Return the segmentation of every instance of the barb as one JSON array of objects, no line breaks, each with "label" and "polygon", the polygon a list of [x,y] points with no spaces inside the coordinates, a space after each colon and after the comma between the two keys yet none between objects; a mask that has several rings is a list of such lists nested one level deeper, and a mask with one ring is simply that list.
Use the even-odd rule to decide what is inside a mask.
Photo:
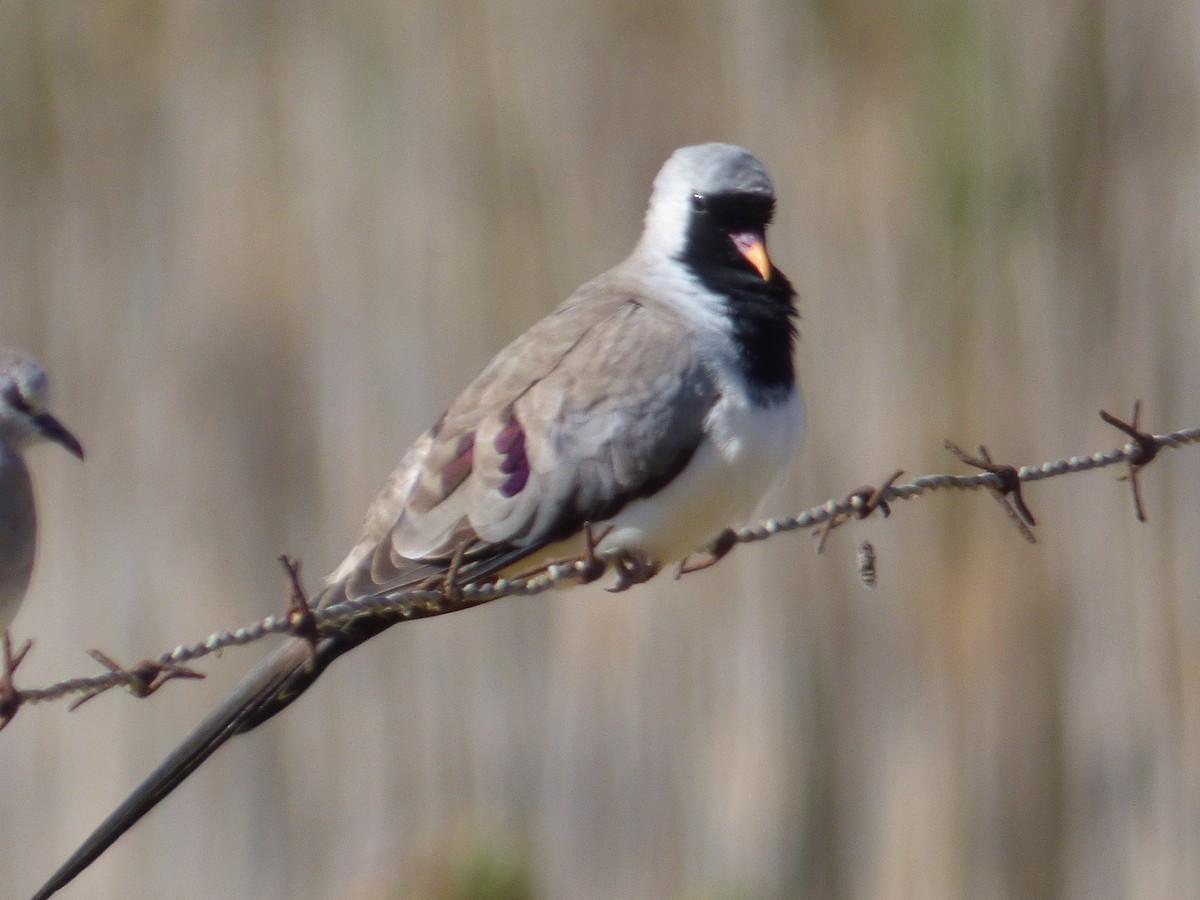
[{"label": "barb", "polygon": [[1138,478],[1140,470],[1154,460],[1159,452],[1160,446],[1153,436],[1139,430],[1139,422],[1141,410],[1141,400],[1135,400],[1131,420],[1127,423],[1103,410],[1099,411],[1101,419],[1131,437],[1138,450],[1127,460],[1128,470],[1124,477],[1130,482],[1136,520],[1140,522],[1146,522]]},{"label": "barb", "polygon": [[[172,678],[199,676],[182,665],[233,646],[251,643],[273,634],[296,635],[296,596],[312,616],[320,635],[327,635],[364,616],[395,622],[467,609],[508,596],[536,595],[562,583],[594,581],[612,569],[625,578],[645,576],[644,560],[607,558],[594,552],[598,539],[589,538],[587,550],[577,558],[563,560],[517,578],[463,584],[448,591],[445,582],[430,590],[417,590],[345,601],[322,609],[308,609],[295,571],[286,566],[295,580],[289,611],[232,631],[217,632],[200,642],[179,646],[128,671],[113,664],[114,670],[97,676],[65,680],[45,688],[13,690],[18,705],[52,701],[71,695],[90,697],[121,684],[142,697]],[[754,526],[732,530],[717,541],[722,557],[737,544],[756,543],[790,531],[804,530],[866,516],[875,509],[890,510],[889,503],[915,499],[936,490],[987,490],[1004,495],[1020,485],[1125,463],[1141,469],[1162,449],[1177,449],[1200,442],[1200,426],[1157,436],[1136,432],[1137,414],[1132,424],[1116,425],[1135,439],[1121,448],[1019,468],[995,465],[986,455],[982,461],[991,468],[974,475],[937,474],[918,477],[907,483],[894,483],[896,476],[877,489],[862,489],[789,517],[767,519]]]},{"label": "barb", "polygon": [[463,541],[456,548],[446,572],[442,580],[441,590],[442,598],[446,603],[451,605],[461,602],[462,596],[462,588],[459,582],[459,575],[466,551],[467,542]]},{"label": "barb", "polygon": [[981,444],[978,448],[978,457],[971,456],[948,439],[943,445],[949,450],[963,463],[996,476],[1001,486],[990,490],[994,497],[999,503],[1010,520],[1028,543],[1033,544],[1037,541],[1030,529],[1037,524],[1022,496],[1020,479],[1015,468],[1010,465],[994,463],[986,447]]},{"label": "barb", "polygon": [[584,528],[585,549],[581,557],[582,565],[580,569],[579,579],[582,584],[590,583],[602,577],[606,570],[606,565],[597,557],[596,550],[598,542],[604,538],[613,527],[609,526],[598,538],[595,534],[592,523],[586,521]]},{"label": "barb", "polygon": [[303,640],[308,644],[309,656],[305,671],[311,671],[316,662],[317,646],[321,637],[318,622],[300,581],[300,562],[283,553],[279,559],[289,579],[289,593],[285,615],[290,627],[290,634]]},{"label": "barb", "polygon": [[710,541],[706,548],[689,555],[679,562],[674,576],[676,581],[684,575],[704,570],[716,564],[735,547],[737,543],[736,534],[732,528],[726,528]]},{"label": "barb", "polygon": [[196,679],[204,679],[204,675],[186,667],[154,660],[144,660],[128,668],[122,666],[98,649],[91,649],[89,654],[109,671],[112,681],[103,686],[84,691],[69,707],[73,710],[102,693],[118,685],[123,686],[136,697],[143,698],[152,695],[166,682],[177,678]]},{"label": "barb", "polygon": [[32,640],[26,639],[14,655],[10,631],[5,629],[0,646],[0,731],[10,722],[25,701],[21,691],[15,687],[13,676],[32,646]]},{"label": "barb", "polygon": [[860,520],[866,519],[878,509],[885,518],[889,518],[891,510],[887,500],[887,493],[903,474],[903,470],[895,470],[879,487],[865,485],[850,493],[843,502],[850,506],[851,512],[836,514],[828,519],[816,532],[819,537],[816,552],[821,555],[832,531],[852,518]]}]

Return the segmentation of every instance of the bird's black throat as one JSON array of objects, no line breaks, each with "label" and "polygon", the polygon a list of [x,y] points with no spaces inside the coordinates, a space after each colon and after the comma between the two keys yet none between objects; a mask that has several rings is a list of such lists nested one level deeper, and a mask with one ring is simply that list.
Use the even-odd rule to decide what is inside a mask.
[{"label": "bird's black throat", "polygon": [[795,291],[786,276],[772,265],[769,279],[765,279],[737,249],[729,235],[753,230],[762,236],[771,217],[774,199],[758,194],[725,194],[695,198],[681,260],[706,288],[725,299],[742,370],[750,386],[752,398],[764,405],[785,400],[795,386],[793,348],[797,337]]}]

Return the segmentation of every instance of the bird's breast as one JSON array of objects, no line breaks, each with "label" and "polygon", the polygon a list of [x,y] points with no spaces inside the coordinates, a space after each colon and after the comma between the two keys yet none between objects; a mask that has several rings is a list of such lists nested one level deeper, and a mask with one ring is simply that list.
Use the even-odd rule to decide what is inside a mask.
[{"label": "bird's breast", "polygon": [[793,391],[785,400],[764,406],[724,396],[714,407],[706,420],[704,438],[683,470],[654,495],[631,502],[605,524],[612,526],[599,549],[614,547],[636,548],[662,563],[674,562],[699,548],[726,527],[745,524],[765,494],[792,461],[803,430],[804,409],[799,393]]},{"label": "bird's breast", "polygon": [[36,518],[29,472],[19,453],[0,446],[0,496],[3,500],[3,510],[0,516],[0,635],[8,626],[17,612],[30,581],[34,561],[36,537]]}]

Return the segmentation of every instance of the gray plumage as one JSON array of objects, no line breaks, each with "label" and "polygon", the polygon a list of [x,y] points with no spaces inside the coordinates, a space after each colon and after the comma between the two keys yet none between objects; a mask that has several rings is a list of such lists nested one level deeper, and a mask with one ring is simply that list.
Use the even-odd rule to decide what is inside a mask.
[{"label": "gray plumage", "polygon": [[49,384],[45,371],[31,356],[16,350],[0,349],[0,633],[8,628],[17,612],[28,588],[35,560],[37,523],[33,488],[25,456],[27,447],[42,441],[55,441],[80,458],[84,456],[81,445],[48,410]]}]

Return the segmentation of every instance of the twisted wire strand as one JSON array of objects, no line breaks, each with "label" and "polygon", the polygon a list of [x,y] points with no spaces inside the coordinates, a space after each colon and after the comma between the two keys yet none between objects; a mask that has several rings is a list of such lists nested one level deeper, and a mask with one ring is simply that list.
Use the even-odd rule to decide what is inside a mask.
[{"label": "twisted wire strand", "polygon": [[[555,564],[528,577],[464,584],[454,591],[418,590],[354,599],[311,611],[322,634],[329,634],[352,621],[367,617],[400,621],[470,608],[507,596],[534,596],[568,581],[596,578],[596,566],[609,567],[603,557],[588,561],[582,558]],[[176,667],[231,647],[252,643],[272,634],[292,634],[295,627],[288,616],[271,615],[245,627],[213,633],[202,641],[178,646],[156,658],[160,667]],[[859,494],[826,502],[794,516],[766,519],[756,525],[733,530],[735,544],[760,542],[778,534],[820,526],[839,517],[853,516],[867,510],[868,500]],[[69,695],[91,696],[120,685],[135,691],[146,684],[144,677],[125,670],[66,680],[42,688],[22,689],[17,692],[22,704],[55,701]],[[1144,449],[1131,442],[1121,447],[1087,456],[1075,456],[1017,469],[1017,479],[1024,484],[1135,461]],[[988,471],[972,475],[932,474],[887,487],[879,493],[885,501],[911,500],[936,490],[998,490],[1002,486],[1000,477]],[[1176,449],[1200,442],[1200,427],[1151,436],[1158,449]]]}]

